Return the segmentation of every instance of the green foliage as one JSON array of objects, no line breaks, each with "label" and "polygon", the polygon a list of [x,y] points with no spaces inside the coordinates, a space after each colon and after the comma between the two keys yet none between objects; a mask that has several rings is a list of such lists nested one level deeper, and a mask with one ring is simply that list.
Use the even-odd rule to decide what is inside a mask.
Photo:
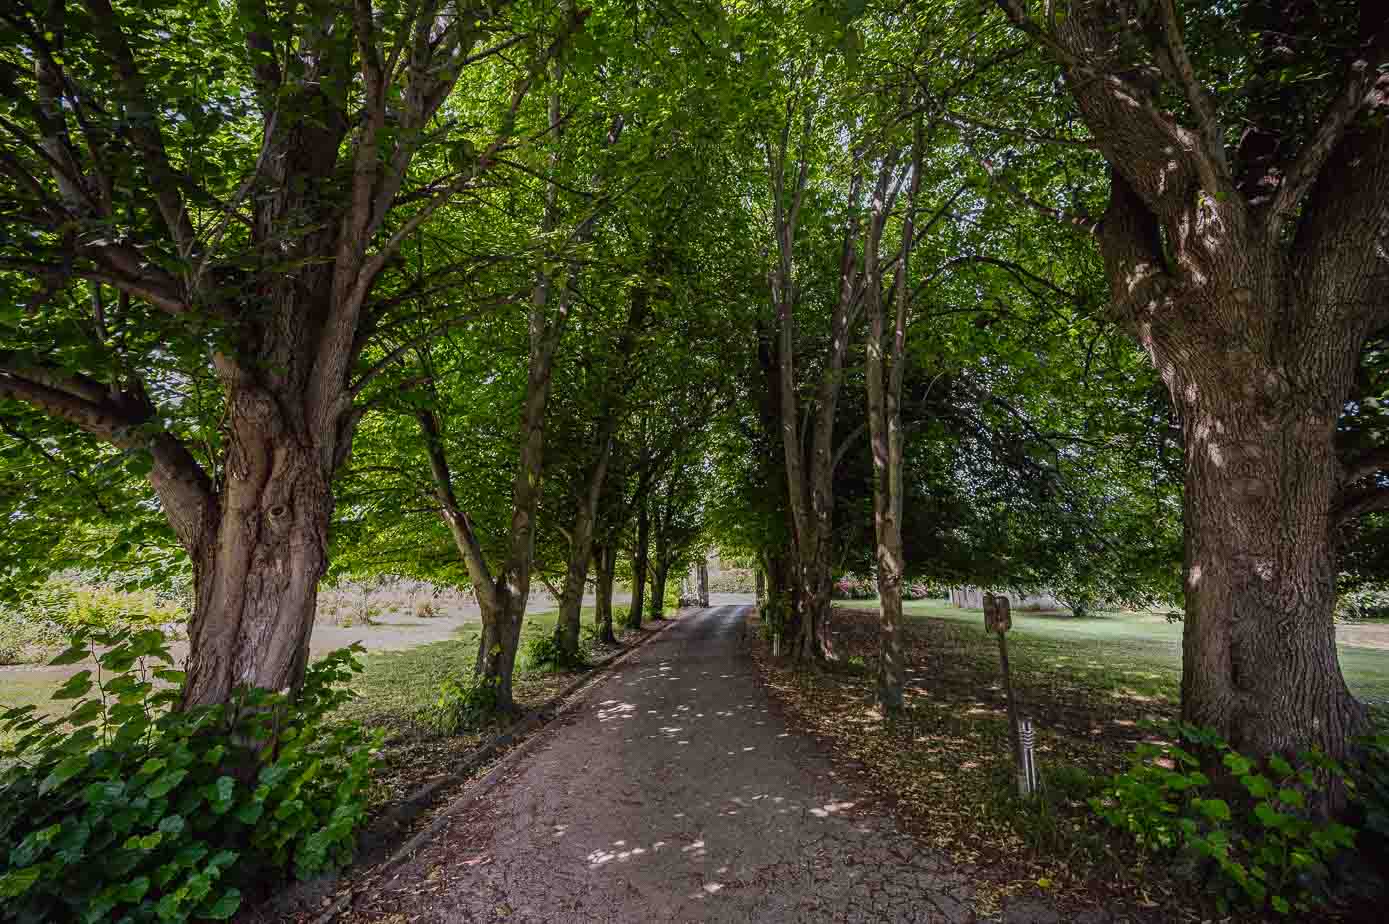
[{"label": "green foliage", "polygon": [[152,590],[127,590],[110,583],[88,583],[79,579],[54,578],[49,580],[32,595],[29,612],[40,618],[47,618],[72,630],[87,628],[104,628],[109,629],[154,627],[185,622],[187,611],[175,601],[163,599]]},{"label": "green foliage", "polygon": [[160,630],[95,630],[77,637],[53,664],[93,663],[64,682],[53,699],[74,702],[66,716],[42,717],[31,704],[0,713],[0,732],[15,742],[0,749],[0,897],[5,898],[0,921],[174,921],[229,918],[240,906],[240,884],[290,869],[303,878],[347,859],[364,814],[376,738],[357,725],[329,725],[325,717],[351,695],[342,686],[359,668],[353,649],[336,652],[310,667],[298,700],[273,692],[243,689],[230,704],[173,711],[182,679]]},{"label": "green foliage", "polygon": [[563,671],[580,670],[587,666],[588,660],[582,645],[576,654],[570,655],[563,650],[552,635],[547,634],[533,637],[526,642],[524,652],[526,664],[530,670],[544,670]]},{"label": "green foliage", "polygon": [[468,674],[462,678],[450,677],[441,683],[436,701],[420,712],[419,723],[439,735],[454,735],[484,726],[494,718],[496,713],[497,693],[495,681],[475,674]]},{"label": "green foliage", "polygon": [[73,631],[86,629],[145,628],[184,623],[187,612],[173,596],[148,589],[128,589],[120,583],[82,574],[66,573],[49,579],[27,590],[14,607],[0,612],[0,665],[40,659],[62,645]]},{"label": "green foliage", "polygon": [[1364,828],[1389,844],[1389,732],[1380,732],[1360,742],[1360,759],[1352,768],[1352,773],[1361,805],[1364,811]]},{"label": "green foliage", "polygon": [[1139,745],[1130,769],[1109,779],[1102,794],[1088,800],[1093,810],[1109,824],[1132,835],[1141,849],[1150,854],[1180,855],[1201,873],[1216,876],[1221,886],[1216,898],[1223,910],[1236,901],[1285,914],[1294,909],[1304,912],[1320,899],[1328,874],[1327,862],[1353,845],[1355,832],[1345,825],[1317,818],[1308,807],[1320,797],[1328,781],[1353,786],[1344,769],[1317,751],[1300,754],[1296,765],[1277,755],[1259,763],[1236,752],[1214,732],[1181,724],[1172,729],[1174,743]]}]

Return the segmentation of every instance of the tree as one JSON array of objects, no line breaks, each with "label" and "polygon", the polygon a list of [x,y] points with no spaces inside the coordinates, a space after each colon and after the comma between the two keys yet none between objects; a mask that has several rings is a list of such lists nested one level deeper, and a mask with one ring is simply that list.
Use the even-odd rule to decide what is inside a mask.
[{"label": "tree", "polygon": [[1185,448],[1186,605],[1182,695],[1185,720],[1218,729],[1237,747],[1256,754],[1295,752],[1313,746],[1342,757],[1366,716],[1345,685],[1337,659],[1333,628],[1338,530],[1361,515],[1389,506],[1384,450],[1359,447],[1349,458],[1338,453],[1337,424],[1352,397],[1368,336],[1389,321],[1389,267],[1383,256],[1389,224],[1389,26],[1375,3],[1291,7],[1263,2],[1179,10],[1173,0],[1131,6],[1094,0],[1070,4],[1064,17],[1037,17],[1024,0],[999,0],[1009,21],[1058,69],[1077,112],[1109,169],[1109,199],[1101,220],[1066,216],[1096,236],[1110,287],[1111,309],[1133,334],[1160,373],[1181,418]]},{"label": "tree", "polygon": [[[236,685],[294,689],[303,677],[319,579],[327,567],[334,477],[349,455],[356,426],[397,356],[374,349],[375,334],[412,310],[414,293],[398,272],[400,251],[444,205],[477,187],[513,140],[517,116],[541,67],[583,19],[573,13],[552,40],[546,15],[525,5],[464,7],[450,3],[319,2],[282,9],[257,2],[162,9],[89,1],[9,4],[2,14],[4,129],[12,141],[0,153],[0,199],[10,230],[0,238],[6,300],[25,307],[22,326],[11,316],[0,361],[0,399],[27,404],[141,460],[170,527],[193,564],[196,589],[184,706],[225,701]],[[185,400],[193,382],[215,383],[219,399],[208,409]],[[530,41],[533,62],[515,67],[500,52]],[[466,120],[449,114],[459,89],[476,100]],[[450,167],[419,153],[443,143],[454,149]],[[497,78],[513,84],[500,99],[487,85]]]}]

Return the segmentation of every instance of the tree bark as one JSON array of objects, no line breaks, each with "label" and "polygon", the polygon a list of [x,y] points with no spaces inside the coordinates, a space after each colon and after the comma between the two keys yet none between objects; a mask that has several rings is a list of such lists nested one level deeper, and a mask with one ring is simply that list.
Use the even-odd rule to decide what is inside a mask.
[{"label": "tree bark", "polygon": [[595,624],[598,629],[599,641],[606,644],[616,644],[617,640],[613,628],[613,592],[615,579],[617,550],[613,545],[601,545],[594,550],[594,562],[597,580],[596,595]]},{"label": "tree bark", "polygon": [[1305,357],[1293,375],[1309,392],[1287,388],[1287,365],[1275,370],[1247,356],[1227,356],[1182,379],[1172,395],[1180,408],[1187,445],[1185,488],[1186,600],[1183,646],[1182,714],[1185,721],[1219,730],[1235,748],[1254,754],[1291,754],[1313,745],[1335,756],[1345,756],[1349,739],[1365,727],[1366,713],[1346,687],[1338,660],[1333,617],[1338,572],[1333,515],[1338,465],[1333,441],[1342,388],[1317,378],[1327,365],[1340,365],[1339,377],[1353,374],[1354,353],[1343,350],[1338,362],[1325,354]]},{"label": "tree bark", "polygon": [[310,445],[288,426],[278,401],[247,388],[230,401],[227,427],[231,436],[226,479],[216,503],[207,512],[207,538],[197,546],[194,559],[195,604],[189,628],[190,650],[182,699],[183,708],[226,702],[236,687],[256,687],[273,690],[297,690],[303,678],[316,605],[317,584],[327,567],[327,536],[333,503],[327,476]]},{"label": "tree bark", "polygon": [[699,605],[706,608],[710,605],[709,598],[709,578],[707,561],[702,555],[697,564],[697,573]]},{"label": "tree bark", "polygon": [[862,185],[862,172],[856,156],[850,191],[851,216],[844,234],[838,296],[833,304],[828,355],[816,394],[814,426],[809,459],[805,459],[796,378],[794,323],[795,287],[792,273],[795,220],[806,176],[806,164],[803,158],[790,210],[782,208],[782,184],[787,153],[784,141],[779,156],[769,153],[769,167],[773,180],[773,200],[779,259],[772,292],[778,320],[778,372],[783,451],[794,540],[792,544],[798,593],[796,634],[791,649],[797,660],[822,661],[828,656],[825,631],[831,600],[835,449],[834,426],[838,398],[841,390],[850,321],[860,297],[855,249],[860,227],[857,207]]},{"label": "tree bark", "polygon": [[568,565],[560,596],[560,609],[555,634],[556,644],[566,656],[577,659],[579,652],[582,600],[587,580],[589,564],[592,558],[598,505],[601,498],[611,451],[611,433],[615,419],[611,417],[600,424],[599,433],[602,444],[587,480],[586,491],[581,503],[571,535]]},{"label": "tree bark", "polygon": [[646,580],[649,561],[649,533],[650,527],[647,500],[643,498],[638,504],[637,515],[637,534],[632,566],[633,572],[632,598],[627,621],[627,628],[640,629],[644,618],[644,605],[646,590]]},{"label": "tree bark", "polygon": [[877,578],[880,605],[879,654],[877,670],[877,699],[884,714],[899,713],[904,707],[905,661],[902,639],[902,588],[905,564],[902,531],[903,494],[903,441],[900,406],[905,363],[905,341],[909,303],[909,264],[914,237],[914,215],[921,174],[924,143],[922,121],[918,113],[914,134],[910,189],[894,281],[895,319],[888,356],[883,355],[887,336],[881,261],[881,242],[893,202],[888,180],[896,158],[887,158],[878,181],[865,254],[868,331],[866,355],[868,415],[873,474]]},{"label": "tree bark", "polygon": [[669,568],[659,563],[652,565],[652,611],[651,616],[654,621],[664,619],[664,602]]}]

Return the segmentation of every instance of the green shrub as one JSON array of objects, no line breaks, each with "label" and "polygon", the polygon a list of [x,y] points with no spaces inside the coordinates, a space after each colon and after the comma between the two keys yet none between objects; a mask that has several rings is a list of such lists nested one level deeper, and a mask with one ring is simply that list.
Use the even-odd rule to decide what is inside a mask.
[{"label": "green shrub", "polygon": [[68,679],[53,698],[74,703],[65,717],[41,717],[32,705],[0,712],[0,727],[14,743],[0,750],[0,921],[171,922],[231,917],[240,903],[240,884],[264,880],[289,869],[304,878],[347,858],[363,818],[373,749],[380,740],[355,724],[328,725],[325,716],[351,696],[341,685],[358,669],[354,651],[338,651],[310,667],[299,699],[261,690],[239,691],[233,703],[172,712],[183,674],[173,669],[165,635],[158,630],[97,630],[78,636],[53,664],[96,663]]},{"label": "green shrub", "polygon": [[61,646],[64,639],[64,628],[50,619],[0,611],[0,665],[18,664],[41,659],[45,653]]},{"label": "green shrub", "polygon": [[587,666],[587,657],[582,645],[576,654],[570,654],[564,651],[551,635],[547,634],[533,637],[527,641],[524,650],[526,666],[532,670],[572,671],[582,669]]},{"label": "green shrub", "polygon": [[496,686],[484,678],[469,674],[461,679],[449,678],[440,685],[439,695],[435,703],[422,710],[419,719],[420,724],[439,735],[455,735],[464,731],[482,727],[494,717],[496,705]]},{"label": "green shrub", "polygon": [[[1345,771],[1323,755],[1311,751],[1300,756],[1297,765],[1275,755],[1260,764],[1238,753],[1211,731],[1182,725],[1172,730],[1179,743],[1138,745],[1131,769],[1113,777],[1089,805],[1108,823],[1131,834],[1142,849],[1150,853],[1181,854],[1200,872],[1216,876],[1222,886],[1216,897],[1223,910],[1234,900],[1286,914],[1295,908],[1304,912],[1320,898],[1328,873],[1327,862],[1354,843],[1354,831],[1345,825],[1316,819],[1306,808],[1328,777],[1346,783]],[[1216,767],[1217,776],[1228,776],[1229,784],[1219,789],[1205,770]]]},{"label": "green shrub", "polygon": [[38,587],[24,600],[18,614],[28,621],[47,621],[63,627],[67,633],[87,629],[150,628],[186,622],[187,613],[175,597],[152,590],[124,590],[116,586],[70,575],[53,577]]}]

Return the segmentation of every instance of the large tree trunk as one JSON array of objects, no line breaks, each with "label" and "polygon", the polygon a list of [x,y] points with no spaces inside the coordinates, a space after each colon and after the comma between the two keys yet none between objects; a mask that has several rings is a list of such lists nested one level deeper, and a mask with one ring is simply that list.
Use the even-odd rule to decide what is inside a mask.
[{"label": "large tree trunk", "polygon": [[[1237,748],[1254,754],[1293,753],[1313,745],[1332,755],[1345,755],[1349,738],[1364,727],[1365,712],[1348,691],[1338,662],[1333,617],[1338,573],[1333,516],[1339,468],[1333,441],[1343,388],[1327,378],[1331,368],[1347,387],[1357,357],[1351,352],[1286,344],[1288,363],[1274,369],[1248,356],[1230,355],[1179,378],[1173,396],[1181,411],[1186,444],[1185,512],[1186,558],[1182,717],[1188,722],[1217,729]],[[1241,307],[1233,301],[1223,309],[1232,313]]]},{"label": "large tree trunk", "polygon": [[[1232,744],[1255,755],[1290,754],[1315,746],[1340,759],[1366,715],[1347,690],[1337,659],[1332,614],[1337,566],[1334,542],[1342,521],[1367,509],[1348,497],[1334,442],[1367,335],[1389,321],[1389,276],[1384,267],[1384,235],[1389,232],[1389,73],[1389,36],[1380,17],[1351,6],[1284,18],[1291,55],[1249,55],[1237,92],[1251,101],[1235,132],[1187,53],[1182,18],[1171,4],[1154,4],[1145,19],[1131,18],[1105,0],[1072,3],[1065,16],[1040,24],[1021,1],[999,0],[1012,22],[1042,43],[1060,66],[1069,92],[1111,170],[1111,199],[1101,222],[1049,210],[1074,226],[1097,233],[1115,313],[1147,352],[1181,414],[1185,443],[1186,620],[1184,628],[1183,717],[1221,731]],[[1314,119],[1292,120],[1259,89],[1289,67],[1320,71]],[[1359,33],[1336,68],[1317,58],[1316,37],[1339,17]],[[1185,117],[1169,106],[1171,91],[1186,97]],[[1389,496],[1365,488],[1364,503],[1385,504]]]},{"label": "large tree trunk", "polygon": [[327,537],[333,497],[316,453],[285,424],[279,404],[264,394],[242,393],[229,402],[228,431],[232,436],[227,469],[234,474],[226,480],[204,527],[210,532],[195,554],[195,607],[190,623],[190,651],[182,702],[184,707],[225,702],[239,685],[276,690],[297,690],[303,678],[315,612],[317,585],[327,566]]},{"label": "large tree trunk", "polygon": [[604,545],[595,549],[594,560],[597,581],[595,623],[598,629],[599,642],[615,645],[617,640],[613,630],[613,596],[617,559],[616,546]]},{"label": "large tree trunk", "polygon": [[[1274,243],[1259,239],[1238,204],[1224,205],[1206,246],[1227,258],[1203,261],[1199,282],[1154,272],[1146,262],[1157,246],[1156,221],[1128,182],[1116,174],[1100,238],[1117,310],[1134,318],[1137,337],[1160,372],[1182,420],[1186,469],[1184,527],[1186,543],[1182,716],[1190,722],[1216,729],[1236,748],[1255,754],[1290,754],[1315,746],[1338,759],[1347,755],[1350,738],[1364,727],[1365,711],[1347,690],[1337,657],[1333,619],[1340,468],[1335,447],[1336,426],[1354,382],[1364,332],[1318,322],[1336,311],[1311,271],[1282,267]],[[1288,328],[1270,323],[1274,316],[1290,319]]]}]

